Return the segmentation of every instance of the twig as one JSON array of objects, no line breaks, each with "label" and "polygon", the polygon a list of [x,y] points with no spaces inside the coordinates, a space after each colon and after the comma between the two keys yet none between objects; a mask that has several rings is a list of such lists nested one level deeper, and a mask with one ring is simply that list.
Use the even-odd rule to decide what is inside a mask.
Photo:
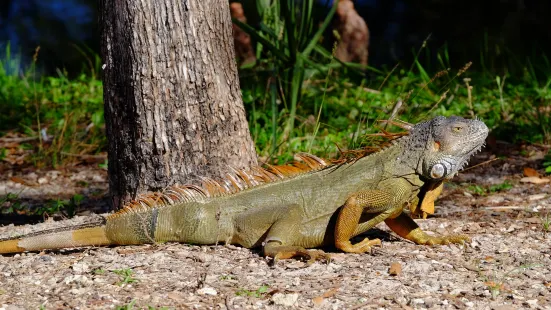
[{"label": "twig", "polygon": [[491,159],[486,161],[473,166],[467,168],[462,170],[462,172],[464,172],[470,170],[479,166],[484,165],[497,160],[500,160],[500,158],[495,157],[497,158]]},{"label": "twig", "polygon": [[61,154],[67,156],[76,157],[84,159],[99,159],[99,160],[103,159],[107,159],[107,155],[96,155],[82,154],[78,154],[63,152],[61,152]]},{"label": "twig", "polygon": [[38,136],[34,137],[30,137],[12,138],[0,138],[0,142],[14,142],[18,143],[31,141],[36,140],[40,139],[39,138]]}]

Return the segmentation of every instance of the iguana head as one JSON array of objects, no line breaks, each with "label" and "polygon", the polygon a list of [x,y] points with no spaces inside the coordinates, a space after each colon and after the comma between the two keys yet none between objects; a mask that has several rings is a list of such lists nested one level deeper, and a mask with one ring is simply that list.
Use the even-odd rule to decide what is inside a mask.
[{"label": "iguana head", "polygon": [[405,146],[405,156],[417,173],[427,178],[439,180],[452,177],[467,164],[470,156],[477,152],[483,147],[489,131],[486,125],[481,121],[477,119],[465,119],[457,116],[447,117],[439,116],[431,120],[415,125],[411,130]]}]

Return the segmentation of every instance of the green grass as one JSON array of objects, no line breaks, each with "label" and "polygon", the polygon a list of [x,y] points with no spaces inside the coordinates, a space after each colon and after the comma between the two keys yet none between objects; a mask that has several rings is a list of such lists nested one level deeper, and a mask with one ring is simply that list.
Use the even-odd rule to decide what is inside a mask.
[{"label": "green grass", "polygon": [[122,281],[116,283],[120,286],[137,282],[138,280],[133,277],[133,270],[129,268],[124,269],[112,270],[112,272],[120,276],[121,280]]},{"label": "green grass", "polygon": [[239,296],[253,297],[258,298],[262,297],[268,293],[269,286],[267,285],[263,285],[258,288],[259,289],[253,290],[247,290],[242,288],[235,292],[236,295]]},{"label": "green grass", "polygon": [[[417,122],[436,115],[479,116],[486,122],[497,138],[514,142],[519,140],[542,143],[551,143],[551,71],[539,70],[537,75],[530,62],[526,63],[523,77],[462,68],[455,68],[437,71],[438,67],[447,68],[446,52],[439,53],[440,66],[424,67],[422,58],[409,65],[399,65],[393,68],[377,70],[369,68],[368,77],[355,67],[342,64],[316,48],[310,49],[311,41],[305,40],[300,43],[299,50],[316,51],[304,64],[304,74],[301,79],[285,78],[283,63],[278,63],[282,68],[270,68],[276,71],[266,75],[267,63],[275,58],[276,50],[259,54],[257,65],[241,70],[241,86],[251,132],[260,156],[265,161],[280,162],[290,160],[294,153],[304,151],[327,157],[337,157],[340,149],[354,149],[372,142],[365,135],[376,132],[384,126],[376,121],[387,119],[396,107],[396,117],[409,122]],[[102,83],[91,69],[70,80],[62,70],[55,76],[37,77],[33,64],[23,69],[8,47],[5,58],[0,61],[0,137],[8,133],[24,135],[36,139],[8,147],[0,145],[0,160],[7,160],[17,151],[31,153],[24,161],[37,167],[55,166],[76,160],[80,154],[94,154],[106,151],[106,140],[104,127]],[[290,46],[286,43],[278,47],[283,54],[291,53]],[[300,92],[287,98],[280,93],[285,89]],[[278,83],[274,83],[273,74],[281,77]],[[289,83],[301,83],[297,86],[280,86]]]},{"label": "green grass", "polygon": [[[0,137],[11,130],[35,139],[18,147],[34,150],[28,160],[37,166],[55,166],[80,154],[96,153],[105,150],[106,142],[104,131],[102,82],[92,73],[84,73],[73,79],[68,79],[66,73],[60,70],[56,76],[46,76],[38,77],[33,63],[28,67],[22,69],[17,57],[14,58],[8,45],[5,58],[0,60]],[[5,158],[9,156],[9,151],[1,150],[0,157]]]}]

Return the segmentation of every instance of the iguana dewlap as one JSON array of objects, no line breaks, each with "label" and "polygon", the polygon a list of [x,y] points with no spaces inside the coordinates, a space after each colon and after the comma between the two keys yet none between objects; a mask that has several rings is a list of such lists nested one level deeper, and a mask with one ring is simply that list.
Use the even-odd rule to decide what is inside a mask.
[{"label": "iguana dewlap", "polygon": [[265,255],[278,259],[299,256],[315,259],[324,255],[321,251],[305,250],[326,245],[333,245],[346,252],[363,253],[381,241],[366,239],[354,245],[349,239],[365,232],[383,221],[397,234],[418,244],[442,244],[462,242],[469,239],[465,235],[434,237],[424,233],[403,209],[410,205],[414,214],[433,214],[434,201],[441,191],[442,181],[453,177],[484,144],[488,129],[483,122],[455,117],[437,117],[432,120],[415,125],[408,135],[394,140],[392,145],[376,153],[337,164],[330,164],[312,155],[297,155],[301,161],[285,166],[271,166],[228,175],[222,183],[204,179],[202,186],[175,186],[163,192],[143,196],[121,211],[107,217],[104,224],[93,227],[68,227],[67,229],[0,241],[0,253],[7,253],[87,246],[140,244],[171,241],[198,244],[212,244],[223,242],[240,245],[248,248],[263,247]]}]

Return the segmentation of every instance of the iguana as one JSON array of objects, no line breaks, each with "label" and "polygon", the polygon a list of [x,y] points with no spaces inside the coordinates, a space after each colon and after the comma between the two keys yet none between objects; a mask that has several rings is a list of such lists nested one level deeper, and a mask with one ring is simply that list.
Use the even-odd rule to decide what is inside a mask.
[{"label": "iguana", "polygon": [[298,155],[302,161],[287,165],[253,169],[247,172],[236,171],[219,182],[204,178],[201,185],[176,186],[159,193],[142,196],[117,213],[107,216],[104,222],[95,227],[71,227],[0,241],[0,253],[7,253],[87,246],[126,245],[173,241],[194,244],[214,244],[222,242],[240,245],[247,248],[262,247],[264,255],[277,259],[303,257],[312,260],[328,258],[322,251],[308,249],[332,244],[344,252],[362,253],[381,243],[379,239],[367,239],[353,245],[349,239],[365,232],[383,221],[397,234],[418,244],[437,244],[460,243],[470,239],[466,235],[431,236],[422,231],[411,217],[402,210],[409,206],[414,214],[433,213],[434,201],[442,189],[442,181],[452,178],[483,145],[488,133],[486,125],[478,119],[470,120],[453,116],[448,118],[440,116],[413,126],[408,135],[393,140],[390,145],[375,153],[362,156],[333,165],[313,155]]}]

